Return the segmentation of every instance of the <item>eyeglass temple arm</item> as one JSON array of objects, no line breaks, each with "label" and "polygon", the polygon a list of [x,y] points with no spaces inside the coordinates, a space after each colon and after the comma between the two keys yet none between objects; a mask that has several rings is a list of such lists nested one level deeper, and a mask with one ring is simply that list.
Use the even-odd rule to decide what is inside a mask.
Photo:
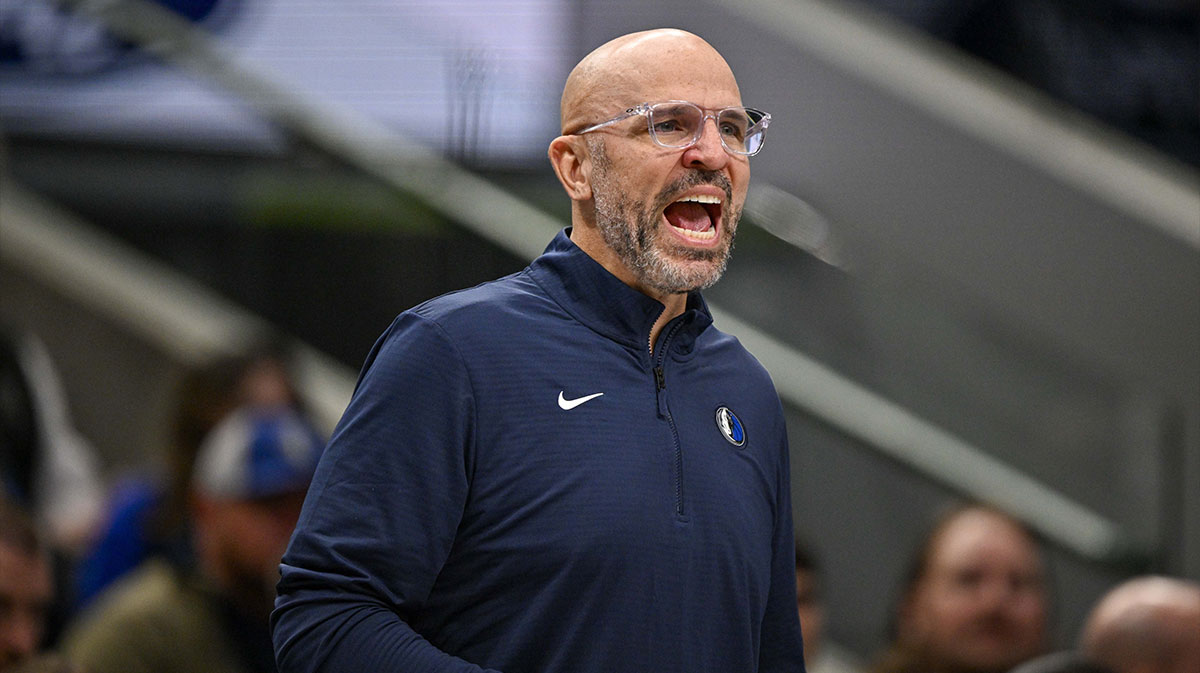
[{"label": "eyeglass temple arm", "polygon": [[606,127],[624,120],[631,117],[644,114],[648,110],[643,106],[637,106],[639,107],[631,108],[624,113],[606,121],[590,126],[570,135],[581,135]]}]

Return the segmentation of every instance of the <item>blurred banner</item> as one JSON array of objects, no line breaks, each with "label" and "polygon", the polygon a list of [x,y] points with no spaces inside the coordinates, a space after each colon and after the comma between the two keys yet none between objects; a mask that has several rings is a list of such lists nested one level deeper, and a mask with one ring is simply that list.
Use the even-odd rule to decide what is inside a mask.
[{"label": "blurred banner", "polygon": [[[297,94],[346,106],[376,119],[412,139],[471,163],[506,164],[544,160],[544,140],[557,134],[558,97],[571,55],[566,47],[569,10],[565,0],[466,0],[454,3],[288,0],[155,0],[201,28],[239,63],[293,89]],[[243,101],[238,101],[207,82],[170,67],[108,34],[96,21],[69,8],[89,4],[45,0],[0,0],[0,131],[123,141],[185,143],[216,147],[274,147],[283,139]]]}]

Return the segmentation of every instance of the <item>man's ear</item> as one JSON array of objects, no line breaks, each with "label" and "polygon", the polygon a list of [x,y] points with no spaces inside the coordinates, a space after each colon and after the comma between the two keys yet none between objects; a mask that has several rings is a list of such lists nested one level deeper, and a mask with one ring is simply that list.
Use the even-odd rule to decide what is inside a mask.
[{"label": "man's ear", "polygon": [[585,142],[579,136],[559,136],[550,143],[548,154],[551,164],[557,176],[572,201],[584,201],[592,198],[592,190],[590,180],[590,160]]}]

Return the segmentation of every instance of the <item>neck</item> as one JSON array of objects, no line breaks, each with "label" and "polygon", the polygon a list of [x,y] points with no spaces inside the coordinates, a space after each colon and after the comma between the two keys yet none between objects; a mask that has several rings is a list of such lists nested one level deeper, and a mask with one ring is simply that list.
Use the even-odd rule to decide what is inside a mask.
[{"label": "neck", "polygon": [[581,222],[577,217],[574,221],[570,238],[581,249],[607,270],[630,287],[662,303],[665,308],[653,325],[649,337],[649,348],[651,353],[663,327],[671,320],[684,312],[687,302],[688,293],[663,293],[655,291],[640,284],[618,255],[608,246],[594,223]]},{"label": "neck", "polygon": [[662,330],[667,323],[684,312],[687,301],[687,294],[676,293],[663,296],[649,295],[663,303],[665,308],[653,325],[649,337],[649,349],[652,354],[655,345]]}]

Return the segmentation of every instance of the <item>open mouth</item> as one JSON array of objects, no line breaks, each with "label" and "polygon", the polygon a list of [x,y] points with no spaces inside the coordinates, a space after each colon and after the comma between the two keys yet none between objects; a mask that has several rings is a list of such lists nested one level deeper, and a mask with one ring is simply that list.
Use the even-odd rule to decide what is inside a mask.
[{"label": "open mouth", "polygon": [[719,196],[706,194],[691,194],[683,197],[667,206],[663,212],[665,219],[685,239],[698,242],[709,242],[716,238],[721,215],[722,200]]}]

